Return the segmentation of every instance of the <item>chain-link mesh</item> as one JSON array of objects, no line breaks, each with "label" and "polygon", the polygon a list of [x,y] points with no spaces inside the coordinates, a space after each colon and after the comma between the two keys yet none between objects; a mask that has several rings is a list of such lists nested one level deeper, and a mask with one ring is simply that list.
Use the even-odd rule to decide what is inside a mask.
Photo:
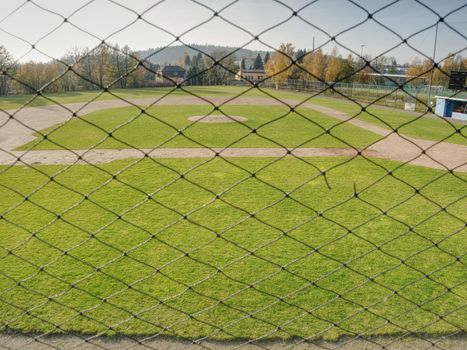
[{"label": "chain-link mesh", "polygon": [[[239,0],[222,3],[190,0],[185,2],[157,1],[141,3],[89,0],[66,14],[46,1],[26,0],[1,14],[0,29],[3,37],[25,45],[24,55],[13,59],[4,48],[0,56],[0,349],[254,349],[465,349],[465,255],[467,142],[465,124],[466,102],[463,89],[453,90],[446,87],[453,71],[466,71],[466,37],[455,19],[465,13],[467,5],[461,3],[442,12],[433,4],[413,0],[411,10],[433,20],[405,35],[385,20],[385,13],[402,13],[407,2],[397,0],[380,5],[348,0],[336,4],[344,11],[349,6],[360,14],[349,27],[334,31],[310,14],[327,1],[264,1],[265,13],[250,13],[258,19],[274,7],[284,14],[280,20],[255,32],[228,12],[239,6],[254,6],[253,2]],[[211,50],[189,42],[191,34],[215,22],[245,40],[230,50]],[[40,46],[66,27],[96,42],[94,48],[72,50],[63,57],[55,57]],[[375,56],[363,55],[364,45],[352,47],[345,38],[369,25],[398,39]],[[166,46],[144,52],[116,45],[118,35],[144,24],[149,45],[154,34],[168,39]],[[99,3],[109,10],[101,19],[103,28],[117,11],[124,20],[102,37],[74,20]],[[437,59],[419,48],[416,40],[441,28],[456,44],[449,54]],[[30,10],[50,21],[49,29],[33,41],[9,28]],[[291,44],[271,45],[271,35],[286,35],[290,23],[298,24],[314,44],[311,50],[296,50]],[[389,66],[383,58],[402,47],[425,60],[409,67]],[[156,17],[185,6],[194,10],[189,20],[181,16],[180,29]],[[157,57],[176,47],[183,47],[180,62],[155,63]],[[252,66],[241,55],[253,45],[262,48]],[[41,55],[41,62],[27,62],[31,53]],[[325,38],[315,44],[317,34]]]}]

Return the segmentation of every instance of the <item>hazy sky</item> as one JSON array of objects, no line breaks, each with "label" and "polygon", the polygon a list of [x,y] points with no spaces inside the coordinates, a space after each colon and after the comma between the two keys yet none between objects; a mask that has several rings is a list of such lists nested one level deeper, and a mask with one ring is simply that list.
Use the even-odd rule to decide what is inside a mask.
[{"label": "hazy sky", "polygon": [[[375,56],[390,50],[386,55],[397,57],[400,62],[412,61],[414,57],[421,55],[404,44],[394,49],[402,40],[396,35],[375,22],[380,22],[405,38],[425,28],[435,25],[438,19],[437,15],[413,0],[354,0],[354,4],[346,0],[283,0],[281,4],[272,0],[196,0],[111,0],[0,0],[0,44],[6,47],[14,57],[22,61],[50,59],[35,50],[31,50],[31,44],[35,44],[37,48],[52,57],[59,57],[74,46],[86,46],[93,47],[109,35],[108,42],[128,45],[134,49],[144,49],[169,45],[175,39],[168,32],[188,43],[225,45],[238,47],[246,44],[253,38],[250,34],[225,21],[229,21],[255,35],[270,46],[277,47],[282,42],[292,42],[296,47],[311,49],[315,37],[315,47],[322,45],[334,35],[337,41],[357,53],[361,52]],[[445,18],[445,22],[460,33],[455,32],[443,23],[439,25],[436,59],[440,60],[449,53],[461,50],[467,56],[467,2],[463,0],[419,0],[444,17],[452,11],[458,9]],[[407,42],[428,56],[432,56],[435,30],[433,26],[410,39]],[[375,21],[371,19],[361,24],[369,16],[357,4],[372,13],[389,4],[393,5],[374,14]],[[255,49],[269,49],[256,40],[245,47]],[[337,43],[332,43],[322,48],[327,52]],[[345,48],[339,46],[339,52],[344,55],[348,54]],[[292,11],[287,6],[298,12],[299,17],[292,16]],[[220,11],[220,17],[213,17],[213,11]],[[65,23],[62,16],[69,19]]]}]

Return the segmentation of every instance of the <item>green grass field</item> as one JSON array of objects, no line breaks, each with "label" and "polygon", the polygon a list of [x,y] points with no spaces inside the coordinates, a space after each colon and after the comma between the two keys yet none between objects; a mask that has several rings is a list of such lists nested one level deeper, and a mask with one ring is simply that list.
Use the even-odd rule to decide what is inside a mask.
[{"label": "green grass field", "polygon": [[[4,96],[0,97],[0,109],[6,110],[11,109],[18,108],[24,105],[31,107],[36,107],[56,104],[57,103],[64,104],[84,102],[92,100],[109,100],[117,98],[141,98],[169,96],[189,96],[193,95],[202,97],[219,96],[230,96],[243,93],[246,89],[241,87],[223,86],[187,86],[183,89],[165,88],[159,88],[123,89],[112,89],[110,93],[99,91],[70,92],[62,93],[50,93],[44,94],[46,97],[32,95],[18,95]],[[270,93],[279,98],[289,98],[295,96],[293,93],[265,89]],[[252,89],[245,96],[260,97],[268,96],[258,90]]]},{"label": "green grass field", "polygon": [[[467,318],[462,308],[467,297],[464,247],[467,215],[466,186],[467,175],[373,159],[285,157],[280,159],[264,158],[123,160],[101,165],[62,165],[0,166],[0,331],[143,335],[159,334],[184,338],[237,339],[310,337],[334,340],[346,335],[450,334],[466,327]],[[223,113],[248,117],[246,125],[193,123],[187,120],[188,116],[209,114],[213,109],[207,106],[167,105],[148,108],[148,116],[131,107],[103,110],[43,130],[48,139],[37,133],[37,138],[19,149],[56,149],[186,147],[365,147],[381,138],[377,135],[333,118],[304,107],[297,108],[297,113],[288,113],[288,107],[235,105],[235,101],[220,108]],[[362,114],[358,105],[342,100],[319,97],[308,102],[327,106],[359,119],[415,137],[467,145],[465,122],[452,122],[374,106]],[[242,94],[244,87],[186,87],[190,92],[206,98]],[[307,98],[304,94],[271,90],[252,90],[243,96],[268,98],[267,94],[299,103]],[[113,90],[121,98],[161,97],[171,89]],[[58,103],[78,103],[97,97],[97,91],[49,95]],[[17,108],[29,100],[30,96],[0,98],[0,109]],[[37,97],[29,106],[45,106],[53,102]],[[187,96],[186,92],[175,90],[174,96]],[[104,94],[98,99],[113,99],[112,95]]]},{"label": "green grass field", "polygon": [[441,141],[458,144],[467,145],[467,123],[460,121],[431,116],[421,116],[423,113],[411,113],[400,110],[386,109],[375,106],[368,107],[368,112],[361,112],[361,107],[349,102],[331,99],[321,99],[315,103],[342,111],[358,119],[366,121],[384,128],[396,130],[401,134],[417,138],[436,141]]},{"label": "green grass field", "polygon": [[[421,113],[412,113],[401,110],[393,110],[376,106],[371,106],[368,111],[372,114],[361,112],[361,107],[354,103],[340,99],[335,99],[318,96],[312,98],[310,102],[327,106],[347,113],[352,116],[386,128],[392,128],[405,135],[425,139],[467,145],[467,125],[463,122],[426,116],[420,117]],[[186,86],[184,91],[178,89],[162,88],[130,89],[123,90],[119,89],[112,90],[112,94],[125,99],[139,98],[162,97],[170,92],[169,96],[189,96],[193,94],[205,98],[217,96],[228,96],[241,95],[247,97],[276,98],[299,102],[310,97],[306,94],[281,90],[264,89],[260,91],[256,89],[247,91],[246,87],[218,86],[204,87]],[[32,98],[32,96],[10,96],[0,98],[0,109],[9,109],[21,107],[25,102],[29,106],[43,106],[58,103],[71,103],[84,102],[96,98],[101,101],[116,98],[111,94],[97,92],[73,92],[57,94],[47,94],[48,99],[41,97]]]},{"label": "green grass field", "polygon": [[[399,163],[378,160],[376,165],[362,159],[333,158],[281,159],[262,159],[205,160],[201,159],[143,161],[119,161],[96,167],[90,165],[17,167],[0,167],[0,330],[121,334],[157,334],[194,338],[208,336],[215,339],[307,337],[333,339],[345,334],[386,335],[405,333],[448,334],[466,326],[466,315],[460,308],[467,297],[464,249],[467,206],[465,199],[465,175],[406,165],[398,169]],[[315,166],[326,171],[330,189]],[[396,169],[388,176],[386,169]]]},{"label": "green grass field", "polygon": [[[44,130],[41,134],[47,134],[47,141],[40,134],[35,140],[19,149],[86,149],[96,146],[96,148],[126,148],[135,147],[139,148],[168,147],[248,147],[357,147],[362,148],[379,140],[380,136],[349,124],[342,124],[340,121],[306,108],[300,108],[297,113],[290,113],[288,108],[280,106],[224,106],[214,114],[239,115],[249,119],[243,123],[195,123],[186,119],[190,116],[206,115],[213,111],[209,106],[158,106],[147,109],[147,114],[140,115],[140,111],[134,107],[105,110],[92,113],[80,119],[75,119],[67,123]],[[255,133],[250,132],[253,128],[257,129]],[[179,134],[179,130],[183,130],[183,134]],[[110,131],[113,137],[108,137]]]}]

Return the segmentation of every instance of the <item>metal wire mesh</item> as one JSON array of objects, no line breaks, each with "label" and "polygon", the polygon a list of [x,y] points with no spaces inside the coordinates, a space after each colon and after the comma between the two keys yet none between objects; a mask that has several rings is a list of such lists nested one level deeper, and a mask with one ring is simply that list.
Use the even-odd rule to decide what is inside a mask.
[{"label": "metal wire mesh", "polygon": [[[0,349],[131,349],[240,348],[287,349],[330,349],[463,348],[465,344],[465,208],[467,158],[465,124],[433,115],[432,96],[418,93],[414,87],[421,77],[450,78],[444,62],[465,51],[466,35],[450,22],[451,16],[466,10],[466,3],[442,15],[420,0],[413,2],[438,19],[405,37],[379,19],[378,14],[401,5],[401,1],[388,2],[373,12],[357,1],[345,0],[360,10],[365,18],[334,35],[306,18],[304,11],[324,1],[314,0],[297,5],[275,0],[267,3],[282,8],[286,18],[258,33],[246,29],[224,13],[242,1],[231,1],[221,7],[195,0],[188,2],[210,12],[208,17],[179,33],[147,19],[146,14],[163,6],[165,1],[152,2],[143,11],[113,0],[104,3],[127,13],[128,21],[103,38],[73,23],[75,16],[98,0],[90,0],[66,16],[42,2],[26,0],[0,18],[0,31],[44,56],[58,69],[44,81],[38,78],[46,63],[29,76],[17,72],[22,57],[1,64],[0,83],[32,93],[13,108],[0,108],[0,195]],[[180,79],[169,74],[147,95],[130,94],[129,80],[138,85],[145,75],[162,78],[151,58],[176,44],[199,53],[206,64]],[[348,80],[367,73],[385,75],[377,59],[401,46],[408,47],[431,64],[402,82],[385,74],[391,84],[376,92],[369,84],[357,86]],[[244,44],[222,54],[206,52],[186,41],[184,37],[215,19],[249,37]],[[276,48],[263,37],[293,20],[328,37],[311,51],[293,55],[287,46]],[[356,48],[346,46],[341,38],[369,21],[398,37],[399,43],[371,59]],[[56,58],[39,49],[39,43],[67,25],[100,43],[72,59]],[[111,43],[114,36],[142,22],[171,38],[171,43],[145,56]],[[31,6],[61,22],[33,43],[8,30],[7,21]],[[313,55],[333,43],[361,61],[353,69],[331,80],[314,70]],[[459,51],[435,61],[412,44],[412,39],[441,25],[464,45]],[[231,63],[237,53],[252,44],[260,44],[271,52],[270,64],[260,78],[240,72]],[[98,65],[105,55],[120,60],[109,68],[113,74],[86,71],[87,64]],[[69,104],[56,92],[92,91]],[[418,110],[410,113],[389,109],[406,101],[415,102]],[[176,113],[198,117],[188,122],[177,122]],[[445,90],[447,97],[462,98],[462,91]],[[407,117],[396,125],[393,118],[402,113]],[[208,92],[195,88],[201,85],[214,85]],[[202,123],[221,119],[228,124]],[[92,116],[113,107],[110,114]]]}]

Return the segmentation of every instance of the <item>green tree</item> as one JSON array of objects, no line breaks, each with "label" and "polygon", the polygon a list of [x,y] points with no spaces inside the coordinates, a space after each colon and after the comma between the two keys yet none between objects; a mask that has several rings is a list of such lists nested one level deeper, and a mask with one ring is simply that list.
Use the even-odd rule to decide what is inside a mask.
[{"label": "green tree", "polygon": [[305,57],[307,53],[306,49],[298,49],[295,55],[295,59],[297,63],[303,63],[304,57]]},{"label": "green tree", "polygon": [[270,53],[268,52],[266,52],[266,54],[263,60],[263,64],[266,65],[270,58]]},{"label": "green tree", "polygon": [[255,59],[254,63],[253,68],[257,70],[261,70],[265,68],[264,67],[263,61],[259,53],[258,53]]},{"label": "green tree", "polygon": [[188,85],[200,85],[199,69],[198,68],[196,65],[192,65],[186,70],[185,75],[185,79]]},{"label": "green tree", "polygon": [[348,59],[341,59],[341,68],[338,76],[338,80],[342,80],[346,82],[351,82],[353,78],[353,75],[355,71],[355,63],[351,54],[349,54],[347,58]]}]

